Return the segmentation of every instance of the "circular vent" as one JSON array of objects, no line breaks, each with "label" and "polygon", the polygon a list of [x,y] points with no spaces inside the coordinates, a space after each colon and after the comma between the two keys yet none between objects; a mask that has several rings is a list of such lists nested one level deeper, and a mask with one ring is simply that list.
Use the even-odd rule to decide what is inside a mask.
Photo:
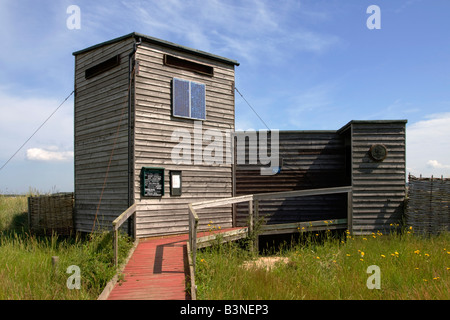
[{"label": "circular vent", "polygon": [[376,161],[383,161],[387,156],[387,149],[384,145],[380,144],[375,144],[373,145],[372,145],[369,151],[369,154],[372,159]]}]

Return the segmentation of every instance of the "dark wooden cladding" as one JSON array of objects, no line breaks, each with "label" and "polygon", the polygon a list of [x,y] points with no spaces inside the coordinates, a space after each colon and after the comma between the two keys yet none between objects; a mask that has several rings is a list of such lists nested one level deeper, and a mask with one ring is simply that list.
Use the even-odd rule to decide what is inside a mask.
[{"label": "dark wooden cladding", "polygon": [[[280,173],[273,175],[261,175],[259,165],[240,164],[236,166],[236,196],[259,193],[289,191],[332,187],[345,186],[345,152],[344,143],[340,135],[333,131],[280,131],[279,136],[279,154],[282,161],[282,165]],[[259,205],[260,216],[264,216],[266,223],[271,224],[342,218],[346,218],[346,194],[338,194],[334,195],[328,195],[292,198],[283,200],[269,201],[261,201]],[[238,226],[245,225],[247,217],[245,205],[237,205],[236,222]],[[246,160],[249,152],[247,140],[246,145]]]},{"label": "dark wooden cladding", "polygon": [[[139,34],[133,33],[74,53],[75,57],[75,177],[76,231],[89,232],[98,228],[111,229],[113,221],[133,203],[136,205],[136,237],[145,237],[184,233],[188,231],[187,203],[231,197],[233,189],[232,162],[225,162],[227,157],[231,159],[231,149],[223,151],[224,163],[200,163],[180,164],[172,160],[172,150],[180,143],[172,138],[174,132],[181,129],[194,135],[195,123],[194,119],[181,119],[172,116],[172,82],[174,77],[194,82],[205,84],[206,119],[200,123],[202,135],[214,130],[220,131],[224,136],[234,131],[234,66],[239,64],[235,61]],[[232,207],[199,210],[199,230],[208,230],[210,221],[222,228],[230,227],[232,223]],[[156,193],[148,183],[147,194],[142,195],[141,171],[143,167],[164,168],[164,183]],[[183,191],[175,197],[170,191],[170,171],[181,171]],[[195,151],[193,138],[191,148],[193,157],[207,148],[208,140],[198,146],[201,151]],[[132,73],[130,67],[133,63],[136,67]]]},{"label": "dark wooden cladding", "polygon": [[[128,55],[133,47],[133,39],[125,39],[105,47],[75,55],[75,85],[76,89],[74,117],[75,193],[75,213],[74,218],[76,231],[89,232],[93,230],[110,228],[113,220],[128,208],[127,174],[128,160],[128,139],[127,124],[128,116],[126,111],[128,98]],[[108,181],[103,191],[106,175]]]},{"label": "dark wooden cladding", "polygon": [[[134,198],[137,205],[137,236],[144,237],[188,232],[188,203],[206,200],[232,197],[232,164],[228,163],[207,165],[203,160],[201,164],[194,163],[194,154],[203,151],[207,142],[202,142],[201,150],[195,150],[193,138],[191,142],[192,160],[191,164],[176,164],[171,158],[171,152],[179,143],[171,138],[176,130],[187,130],[193,137],[195,120],[173,117],[171,99],[173,77],[206,84],[206,120],[201,122],[202,136],[208,130],[219,130],[223,132],[234,129],[234,98],[229,89],[234,82],[234,66],[202,58],[144,42],[138,49],[136,56],[140,66],[139,74],[136,79],[136,104],[134,148],[135,156],[134,168],[135,172]],[[142,197],[139,191],[138,172],[142,166],[165,168],[165,194],[159,200]],[[224,228],[232,226],[232,207],[228,206],[219,208],[199,210],[199,230],[207,230],[211,220],[214,225]],[[185,61],[195,61],[199,65],[208,66],[215,69],[215,75],[211,77],[193,70],[174,67],[163,63],[166,55]],[[170,171],[182,171],[182,189],[181,196],[170,196]],[[222,155],[226,157],[226,149]]]},{"label": "dark wooden cladding", "polygon": [[[405,121],[352,121],[348,129],[351,133],[352,173],[353,199],[353,222],[352,229],[355,234],[369,234],[378,230],[388,231],[392,224],[400,223],[404,210],[405,186],[406,182],[405,143]],[[387,157],[382,161],[374,161],[369,154],[369,150],[375,144],[383,144],[387,150]]]},{"label": "dark wooden cladding", "polygon": [[170,55],[165,54],[164,57],[164,64],[168,66],[177,68],[191,71],[206,75],[213,76],[214,74],[214,68],[210,66],[203,64],[198,63],[184,59],[181,59],[177,57]]},{"label": "dark wooden cladding", "polygon": [[[270,224],[347,218],[347,207],[353,214],[348,217],[349,227],[353,232],[362,234],[389,228],[389,223],[397,223],[402,216],[405,193],[405,120],[373,121],[351,121],[338,131],[279,131],[279,156],[280,166],[261,163],[257,144],[244,143],[243,151],[247,162],[231,165],[231,148],[223,150],[223,161],[208,163],[203,155],[210,141],[195,143],[195,129],[205,136],[213,131],[220,131],[224,139],[234,131],[235,116],[234,89],[235,78],[234,69],[237,62],[139,34],[133,33],[75,53],[75,108],[74,112],[75,194],[75,230],[89,232],[98,228],[111,228],[112,222],[133,203],[136,204],[136,237],[146,237],[188,232],[188,203],[262,193],[348,186],[353,188],[352,196],[348,198],[346,193],[299,197],[272,201],[260,200],[259,213]],[[173,77],[204,84],[206,120],[202,121],[173,117],[171,100]],[[233,212],[230,204],[222,207],[203,209],[198,213],[200,230],[207,230],[210,222],[223,228],[246,225],[248,205],[236,205],[237,210]],[[164,168],[164,191],[156,197],[142,197],[140,174],[142,167]],[[194,139],[189,144],[193,162],[181,163],[172,160],[172,151],[180,144],[172,135],[177,130],[194,135]],[[182,172],[182,193],[172,198],[170,190],[170,171]],[[381,157],[369,155],[369,150],[376,144],[386,148]],[[278,172],[272,175],[262,175],[261,167],[267,170]],[[270,133],[267,158],[272,161]],[[129,71],[130,63],[138,66],[134,73]],[[248,161],[256,152],[257,158],[255,163]],[[255,133],[257,142],[265,131]],[[194,161],[199,155],[201,162]]]},{"label": "dark wooden cladding", "polygon": [[[236,196],[259,193],[345,186],[351,185],[353,189],[351,203],[353,213],[349,227],[355,234],[369,234],[376,231],[389,229],[391,224],[399,223],[404,211],[403,206],[405,195],[405,128],[406,120],[375,121],[352,121],[338,131],[288,131],[279,133],[280,148],[279,153],[283,164],[279,174],[268,176],[261,175],[259,165],[237,164],[235,172]],[[347,194],[330,195],[289,199],[282,201],[261,202],[259,206],[260,215],[265,217],[266,222],[270,224],[329,219],[346,218]],[[380,144],[386,147],[387,155],[384,160],[375,160],[369,155],[369,151],[374,144]],[[236,215],[237,226],[245,225],[247,219],[246,206],[237,204]],[[249,152],[248,142],[246,142],[246,160]],[[254,147],[251,152],[259,152]]]},{"label": "dark wooden cladding", "polygon": [[86,68],[85,74],[85,78],[88,79],[92,78],[115,67],[119,65],[120,65],[120,55],[117,55],[113,57],[94,66],[87,69]]}]

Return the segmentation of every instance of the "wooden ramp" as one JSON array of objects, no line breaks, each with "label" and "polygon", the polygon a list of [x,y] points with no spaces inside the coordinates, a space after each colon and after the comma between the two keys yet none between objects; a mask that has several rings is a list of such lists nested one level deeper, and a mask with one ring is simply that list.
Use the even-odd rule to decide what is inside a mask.
[{"label": "wooden ramp", "polygon": [[[123,271],[123,281],[117,282],[107,297],[108,300],[183,300],[190,299],[189,295],[186,291],[186,285],[189,272],[189,268],[187,260],[187,248],[188,234],[181,235],[142,239],[138,244]],[[205,246],[207,241],[214,241],[215,238],[213,234],[221,234],[224,240],[234,240],[245,237],[247,233],[247,228],[232,228],[213,232],[203,232],[198,234],[199,240]]]}]

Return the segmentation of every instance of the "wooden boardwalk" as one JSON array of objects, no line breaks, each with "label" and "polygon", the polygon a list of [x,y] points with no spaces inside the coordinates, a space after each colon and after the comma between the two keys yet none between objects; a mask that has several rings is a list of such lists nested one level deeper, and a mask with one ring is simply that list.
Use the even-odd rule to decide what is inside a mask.
[{"label": "wooden boardwalk", "polygon": [[109,295],[107,300],[184,300],[190,298],[185,289],[186,277],[188,273],[186,240],[188,240],[188,235],[183,235],[144,239],[140,241],[124,269],[122,273],[124,277],[123,281],[117,283]]},{"label": "wooden boardwalk", "polygon": [[[186,291],[186,286],[189,270],[187,255],[187,248],[188,234],[179,235],[154,238],[141,239],[138,244],[123,271],[123,281],[117,282],[107,297],[108,300],[183,300],[190,299],[189,295]],[[203,232],[198,234],[198,237],[212,236],[210,232]],[[221,233],[243,228],[232,228],[219,231]]]}]

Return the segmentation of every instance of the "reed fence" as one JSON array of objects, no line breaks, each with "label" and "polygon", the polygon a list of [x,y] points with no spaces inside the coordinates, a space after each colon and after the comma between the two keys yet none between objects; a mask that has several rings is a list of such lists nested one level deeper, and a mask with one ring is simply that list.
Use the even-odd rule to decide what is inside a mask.
[{"label": "reed fence", "polygon": [[73,214],[74,198],[73,193],[59,193],[59,194],[32,196],[28,197],[28,223],[30,232],[39,235],[50,235],[54,234],[66,236],[74,232]]},{"label": "reed fence", "polygon": [[407,226],[411,226],[416,233],[429,234],[438,234],[444,231],[450,231],[450,209],[449,205],[450,199],[450,179],[446,178],[425,178],[409,175],[408,180],[408,194],[406,210],[405,214]]}]

